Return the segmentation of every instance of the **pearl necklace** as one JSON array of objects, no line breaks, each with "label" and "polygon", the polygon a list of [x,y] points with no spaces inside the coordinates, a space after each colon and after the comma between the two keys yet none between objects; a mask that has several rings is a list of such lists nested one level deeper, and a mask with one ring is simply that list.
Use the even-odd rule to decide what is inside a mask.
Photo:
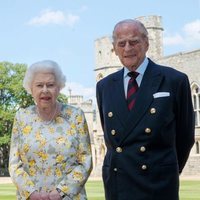
[{"label": "pearl necklace", "polygon": [[43,120],[43,119],[39,111],[38,107],[37,106],[36,111],[39,117],[45,125],[50,125],[53,121],[56,115],[58,108],[58,104],[56,103],[55,109],[53,114],[51,118],[49,119],[51,120],[46,121],[48,120]]}]

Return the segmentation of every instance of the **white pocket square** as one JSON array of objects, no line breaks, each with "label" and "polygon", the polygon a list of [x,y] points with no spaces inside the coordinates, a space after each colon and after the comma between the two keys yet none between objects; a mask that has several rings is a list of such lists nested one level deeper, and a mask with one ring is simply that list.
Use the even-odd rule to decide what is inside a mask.
[{"label": "white pocket square", "polygon": [[152,97],[157,98],[162,97],[166,97],[170,96],[170,93],[168,92],[158,92],[152,95],[154,96]]}]

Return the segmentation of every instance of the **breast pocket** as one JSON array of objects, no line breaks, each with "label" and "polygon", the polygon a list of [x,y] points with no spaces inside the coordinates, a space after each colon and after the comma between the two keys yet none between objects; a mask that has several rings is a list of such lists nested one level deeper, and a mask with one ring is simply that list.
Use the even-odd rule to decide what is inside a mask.
[{"label": "breast pocket", "polygon": [[[172,96],[166,96],[164,97],[154,98],[152,103],[151,106],[151,107],[155,109],[154,113],[151,114],[153,114],[161,120],[161,119],[165,121],[172,121],[170,120],[174,118],[175,109],[174,104],[175,106],[175,103]],[[151,113],[151,110],[150,111]]]}]

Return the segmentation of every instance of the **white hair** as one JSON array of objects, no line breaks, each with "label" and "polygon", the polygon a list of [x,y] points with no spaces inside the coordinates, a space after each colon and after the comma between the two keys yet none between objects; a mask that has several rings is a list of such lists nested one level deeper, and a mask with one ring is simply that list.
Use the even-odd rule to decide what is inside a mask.
[{"label": "white hair", "polygon": [[120,25],[125,24],[131,24],[137,26],[138,30],[142,35],[144,37],[148,39],[148,32],[146,28],[143,23],[138,20],[134,19],[127,19],[123,20],[117,23],[114,28],[112,38],[114,42],[116,39],[116,30]]},{"label": "white hair", "polygon": [[25,74],[25,76],[23,82],[23,86],[28,93],[30,94],[32,93],[31,90],[32,84],[35,77],[36,73],[41,73],[46,72],[54,74],[56,81],[57,85],[59,86],[60,90],[65,87],[65,84],[66,80],[65,76],[61,70],[61,69],[58,64],[54,61],[50,60],[44,60],[32,64],[27,70]]}]

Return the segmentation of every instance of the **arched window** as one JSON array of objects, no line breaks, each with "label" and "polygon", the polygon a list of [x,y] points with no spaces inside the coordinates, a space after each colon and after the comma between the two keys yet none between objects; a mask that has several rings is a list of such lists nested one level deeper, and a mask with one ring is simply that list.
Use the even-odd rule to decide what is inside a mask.
[{"label": "arched window", "polygon": [[197,140],[196,145],[196,153],[199,154],[200,154],[200,150],[199,143]]},{"label": "arched window", "polygon": [[193,104],[195,115],[195,125],[196,127],[200,127],[200,89],[198,85],[194,83],[193,82],[192,89],[192,96]]}]

